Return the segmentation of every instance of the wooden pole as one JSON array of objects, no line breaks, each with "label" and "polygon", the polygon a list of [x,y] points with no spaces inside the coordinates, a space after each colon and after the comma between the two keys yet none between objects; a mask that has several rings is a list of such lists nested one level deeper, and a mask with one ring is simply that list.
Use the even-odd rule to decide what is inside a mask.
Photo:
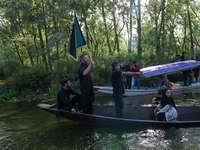
[{"label": "wooden pole", "polygon": [[[87,44],[86,45],[90,59],[92,61],[93,61],[88,47]],[[95,65],[92,66],[95,67]]]}]

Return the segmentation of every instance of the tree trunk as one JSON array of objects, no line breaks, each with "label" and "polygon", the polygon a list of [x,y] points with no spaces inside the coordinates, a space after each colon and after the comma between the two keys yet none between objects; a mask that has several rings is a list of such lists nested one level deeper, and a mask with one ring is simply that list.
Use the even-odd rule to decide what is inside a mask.
[{"label": "tree trunk", "polygon": [[116,19],[115,12],[116,14],[115,9],[115,0],[113,0],[113,9],[112,13],[113,17],[114,26],[115,40],[115,45],[116,43],[118,54],[120,51],[118,38],[117,28]]},{"label": "tree trunk", "polygon": [[38,64],[39,55],[37,46],[36,37],[35,28],[34,30],[33,22],[32,24],[32,28],[34,39],[34,43],[36,52],[36,56],[37,64]]},{"label": "tree trunk", "polygon": [[30,50],[26,47],[26,45],[23,46],[25,46],[28,53],[30,58],[31,63],[32,67],[34,64],[32,54]]},{"label": "tree trunk", "polygon": [[130,38],[128,42],[128,52],[131,52],[132,36],[132,15],[133,9],[132,8],[133,4],[133,0],[130,0]]},{"label": "tree trunk", "polygon": [[[166,38],[165,33],[165,10],[164,12],[165,8],[165,0],[162,0],[162,19],[161,26],[162,24],[161,28],[163,32],[162,37],[162,43],[161,48],[163,51],[164,54],[165,46],[165,36]],[[161,31],[161,30],[160,29],[160,31]],[[160,32],[160,34],[161,34],[161,33]]]},{"label": "tree trunk", "polygon": [[[48,38],[47,27],[46,18],[45,20],[46,16],[44,15],[44,25],[45,33],[46,43],[46,47],[48,59],[48,63],[51,71],[52,69],[52,65],[51,61],[50,52],[48,44]],[[44,5],[44,4],[43,0],[42,1],[43,13],[45,14]]]},{"label": "tree trunk", "polygon": [[188,15],[189,23],[190,31],[191,45],[191,52],[193,58],[194,56],[194,49],[193,40],[192,31],[192,27],[190,15],[189,8],[188,9]]},{"label": "tree trunk", "polygon": [[109,53],[110,55],[112,51],[111,48],[109,39],[107,27],[105,15],[105,11],[104,6],[105,3],[102,2],[102,11],[103,19],[105,28],[107,43],[109,51]]},{"label": "tree trunk", "polygon": [[47,63],[45,51],[43,38],[42,35],[41,27],[40,23],[38,23],[38,27],[40,42],[41,46],[42,54],[43,61],[45,65],[45,70],[48,71],[48,64]]},{"label": "tree trunk", "polygon": [[14,42],[15,48],[17,52],[17,54],[22,65],[23,65],[23,61],[21,57],[17,46],[15,40]]},{"label": "tree trunk", "polygon": [[[53,0],[53,20],[55,31],[56,33],[58,31],[57,26],[56,20],[55,17],[55,9],[54,4],[55,6],[55,0]],[[59,58],[59,43],[57,38],[56,41],[57,39],[56,43],[57,57],[57,61]]]},{"label": "tree trunk", "polygon": [[[155,17],[156,31],[155,30],[156,34],[156,52],[158,56],[160,53],[160,36],[158,30],[158,18],[156,14],[155,14],[156,16]],[[158,6],[155,6],[155,13],[157,12],[157,8],[156,7]]]},{"label": "tree trunk", "polygon": [[139,7],[138,11],[139,10],[137,19],[138,27],[137,25],[138,39],[138,54],[140,58],[142,54],[141,38],[141,17],[140,4],[140,0],[138,2],[138,9]]},{"label": "tree trunk", "polygon": [[184,28],[185,30],[184,35],[184,39],[182,47],[182,51],[183,53],[183,48],[185,45],[185,52],[186,50],[186,18],[187,18],[185,13],[185,24]]}]

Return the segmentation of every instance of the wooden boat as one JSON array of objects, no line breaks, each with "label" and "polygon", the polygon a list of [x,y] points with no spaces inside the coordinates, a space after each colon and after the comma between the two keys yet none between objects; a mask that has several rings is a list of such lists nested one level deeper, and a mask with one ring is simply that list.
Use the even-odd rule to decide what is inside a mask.
[{"label": "wooden boat", "polygon": [[[129,96],[140,95],[153,94],[157,94],[160,87],[152,88],[145,87],[141,87],[138,91],[138,89],[125,89],[125,93],[124,96]],[[192,85],[190,86],[172,86],[172,89],[170,91],[173,93],[177,92],[182,91],[198,88],[200,88],[200,82],[198,82],[192,81]],[[102,93],[113,94],[113,88],[108,86],[107,87],[103,86],[94,86],[94,91],[100,92]]]},{"label": "wooden boat", "polygon": [[67,119],[80,123],[89,125],[100,126],[121,127],[154,127],[152,128],[161,127],[185,127],[200,126],[200,106],[187,106],[189,107],[181,106],[177,107],[178,115],[177,121],[169,121],[171,122],[163,121],[156,121],[154,116],[153,111],[155,107],[145,107],[135,106],[137,107],[128,106],[124,107],[123,114],[124,118],[115,118],[115,107],[113,106],[93,106],[94,114],[90,115],[91,114],[86,114],[80,113],[72,114],[71,112],[63,110],[59,110],[54,106],[47,104],[38,104],[37,107],[45,111],[55,114],[59,112],[61,116]]},{"label": "wooden boat", "polygon": [[[183,61],[172,63],[154,66],[143,68],[139,71],[146,77],[151,77],[159,75],[165,75],[165,79],[167,76],[167,75],[176,73],[184,71],[189,70],[200,67],[200,61],[192,60],[188,60],[190,61]],[[145,95],[146,94],[155,94],[159,91],[157,90],[161,87],[140,87],[140,89],[125,89],[125,93],[124,96]],[[183,86],[183,81],[181,81],[176,83],[174,87],[173,85],[171,91],[173,92],[182,91],[190,89],[199,88],[200,86],[200,82],[194,81],[191,82],[193,83],[189,86]],[[94,86],[94,91],[96,91],[104,93],[113,94],[113,90],[112,87],[98,86]]]}]

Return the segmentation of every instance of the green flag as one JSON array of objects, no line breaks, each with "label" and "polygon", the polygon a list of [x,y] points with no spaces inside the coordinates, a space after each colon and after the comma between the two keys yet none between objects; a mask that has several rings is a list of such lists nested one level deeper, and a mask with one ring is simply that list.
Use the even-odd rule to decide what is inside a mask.
[{"label": "green flag", "polygon": [[76,14],[74,16],[74,21],[72,29],[70,41],[69,52],[70,56],[76,60],[77,61],[78,59],[77,54],[77,50],[83,46],[87,44],[86,43],[83,35],[81,30],[77,19]]}]

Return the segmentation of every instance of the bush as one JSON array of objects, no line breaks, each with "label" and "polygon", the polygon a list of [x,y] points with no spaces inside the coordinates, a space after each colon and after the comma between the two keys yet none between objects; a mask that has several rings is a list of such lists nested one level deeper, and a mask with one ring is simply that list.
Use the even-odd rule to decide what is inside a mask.
[{"label": "bush", "polygon": [[80,66],[80,62],[77,62],[72,59],[68,59],[70,60],[61,60],[57,61],[55,65],[54,66],[54,70],[52,72],[52,78],[54,82],[54,83],[59,84],[60,84],[60,81],[64,78],[69,78],[71,81],[73,83],[78,81],[78,70]]},{"label": "bush", "polygon": [[6,78],[11,76],[15,74],[14,73],[18,71],[22,66],[20,62],[21,61],[12,60],[8,60],[3,62],[3,66],[4,70],[3,71],[4,75]]},{"label": "bush", "polygon": [[3,79],[4,79],[8,77],[13,75],[15,71],[16,72],[21,66],[20,62],[15,60],[7,60],[5,61],[0,63],[0,78]]},{"label": "bush", "polygon": [[51,83],[50,72],[45,72],[43,67],[39,65],[35,65],[32,67],[24,67],[24,68],[19,70],[13,75],[9,77],[6,81],[6,86],[10,87],[12,89],[19,91],[26,88],[26,89],[30,89],[34,91],[37,89],[42,89],[40,90],[45,91],[49,87]]}]

